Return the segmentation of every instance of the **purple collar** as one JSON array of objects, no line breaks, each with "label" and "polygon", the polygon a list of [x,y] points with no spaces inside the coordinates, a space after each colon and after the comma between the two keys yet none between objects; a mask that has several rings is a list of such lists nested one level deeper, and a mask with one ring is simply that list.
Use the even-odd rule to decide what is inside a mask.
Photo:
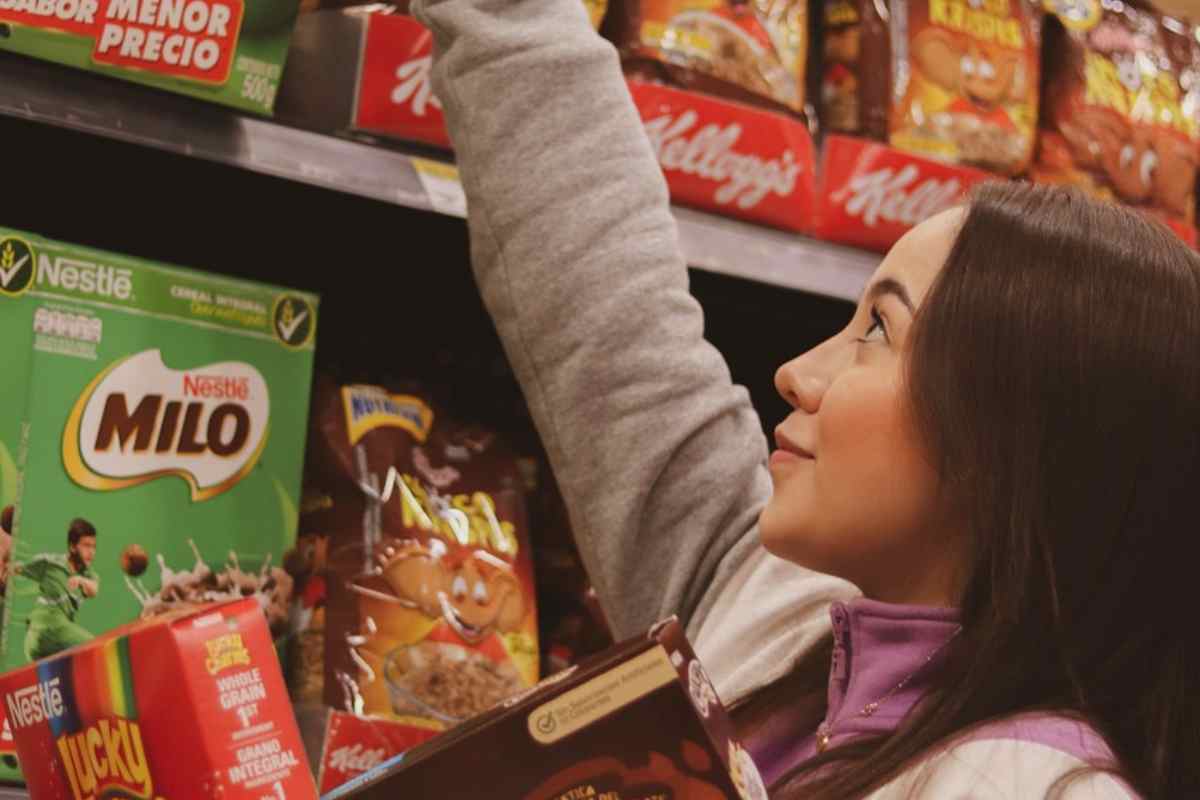
[{"label": "purple collar", "polygon": [[[834,648],[828,690],[828,711],[824,728],[831,732],[830,745],[835,746],[859,735],[891,732],[934,683],[945,654],[945,646],[959,629],[959,615],[956,609],[888,604],[860,597],[847,603],[836,602],[830,608],[834,637]],[[793,731],[791,736],[772,736],[770,741],[749,744],[769,785],[794,766],[817,753],[817,735],[812,731]],[[874,712],[863,714],[863,709],[877,702]]]},{"label": "purple collar", "polygon": [[[959,629],[959,615],[957,609],[895,605],[860,598],[847,603],[834,603],[830,610],[834,634],[834,647],[828,693],[827,730],[832,730],[831,745],[842,743],[850,736],[886,732],[893,729],[935,682],[948,643]],[[876,704],[875,711],[865,710]]]}]

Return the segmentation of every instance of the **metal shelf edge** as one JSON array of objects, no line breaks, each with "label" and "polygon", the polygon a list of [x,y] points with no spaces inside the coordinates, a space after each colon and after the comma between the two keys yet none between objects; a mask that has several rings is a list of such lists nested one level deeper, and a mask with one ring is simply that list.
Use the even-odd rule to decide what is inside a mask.
[{"label": "metal shelf edge", "polygon": [[[268,175],[419,210],[441,212],[445,206],[430,195],[410,152],[362,143],[269,120],[237,115],[223,108],[12,55],[0,54],[6,80],[0,83],[0,114],[220,163]],[[675,208],[681,246],[690,266],[771,285],[854,301],[880,258],[876,255],[689,209]]]}]

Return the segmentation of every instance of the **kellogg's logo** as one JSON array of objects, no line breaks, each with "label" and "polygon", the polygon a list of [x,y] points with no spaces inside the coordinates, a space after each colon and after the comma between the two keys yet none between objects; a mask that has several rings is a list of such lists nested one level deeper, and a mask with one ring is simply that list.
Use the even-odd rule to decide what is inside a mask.
[{"label": "kellogg's logo", "polygon": [[787,198],[793,194],[803,167],[794,153],[786,149],[776,158],[765,158],[757,155],[738,152],[734,147],[742,136],[743,126],[735,122],[726,125],[708,124],[694,131],[699,122],[699,113],[689,109],[676,116],[669,114],[646,120],[644,126],[662,169],[682,172],[720,184],[713,198],[718,205],[736,204],[741,209],[753,209],[771,193]]},{"label": "kellogg's logo", "polygon": [[395,75],[397,82],[391,93],[390,99],[393,104],[401,106],[408,105],[414,115],[424,117],[431,108],[439,111],[443,108],[441,102],[433,92],[431,78],[433,58],[431,54],[417,57],[398,66]]},{"label": "kellogg's logo", "polygon": [[908,164],[898,170],[888,167],[856,175],[830,199],[842,205],[849,216],[861,218],[864,225],[872,228],[881,221],[912,226],[954,205],[965,187],[958,178],[939,179],[922,177],[916,165]]},{"label": "kellogg's logo", "polygon": [[82,487],[106,491],[126,488],[173,474],[189,483],[193,502],[208,500],[232,488],[254,468],[266,444],[269,413],[269,390],[263,377],[252,365],[228,361],[187,370],[173,370],[164,365],[160,350],[151,349],[120,360],[99,375],[86,387],[70,413],[63,438],[63,459],[69,476]]},{"label": "kellogg's logo", "polygon": [[335,749],[329,754],[327,767],[345,774],[354,774],[367,771],[383,763],[387,755],[386,751],[382,748],[368,749],[359,743],[351,746],[345,746]]}]

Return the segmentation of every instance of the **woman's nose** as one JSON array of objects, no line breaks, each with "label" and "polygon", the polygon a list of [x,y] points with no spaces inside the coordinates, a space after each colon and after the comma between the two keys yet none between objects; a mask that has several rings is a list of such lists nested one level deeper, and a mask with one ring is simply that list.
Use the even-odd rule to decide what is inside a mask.
[{"label": "woman's nose", "polygon": [[775,377],[775,385],[780,395],[794,408],[810,413],[816,413],[819,408],[829,380],[814,370],[809,358],[810,354],[805,354],[782,365],[777,371]]}]

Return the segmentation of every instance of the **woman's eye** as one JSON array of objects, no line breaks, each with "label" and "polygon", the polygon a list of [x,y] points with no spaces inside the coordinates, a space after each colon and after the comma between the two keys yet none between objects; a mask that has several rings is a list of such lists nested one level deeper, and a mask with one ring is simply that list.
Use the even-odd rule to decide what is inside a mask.
[{"label": "woman's eye", "polygon": [[887,341],[887,335],[883,320],[879,313],[873,309],[870,314],[871,323],[866,332],[858,341],[865,343],[873,341]]}]

